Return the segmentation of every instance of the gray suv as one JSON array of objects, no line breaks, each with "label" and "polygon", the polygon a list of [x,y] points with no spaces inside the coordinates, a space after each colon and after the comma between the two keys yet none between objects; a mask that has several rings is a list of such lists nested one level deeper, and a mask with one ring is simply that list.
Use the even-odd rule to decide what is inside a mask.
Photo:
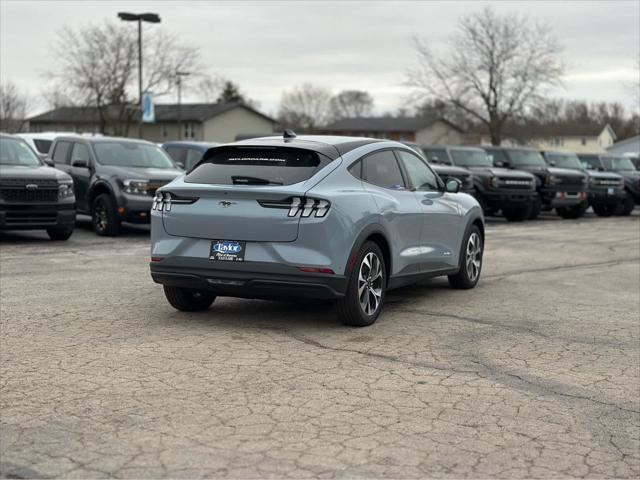
[{"label": "gray suv", "polygon": [[484,241],[484,221],[480,206],[472,196],[459,192],[460,183],[452,178],[445,185],[421,157],[402,143],[362,138],[311,136],[296,137],[292,131],[283,136],[248,140],[210,149],[192,170],[157,191],[151,215],[151,274],[154,281],[164,285],[165,298],[177,309],[187,311],[206,310],[218,296],[254,298],[279,298],[302,297],[336,300],[338,314],[346,325],[363,326],[372,324],[381,312],[386,291],[430,277],[447,275],[453,288],[473,288],[480,278]]},{"label": "gray suv", "polygon": [[78,212],[91,215],[93,228],[97,234],[111,236],[119,234],[122,222],[141,223],[149,223],[152,200],[157,189],[183,173],[163,149],[152,143],[140,140],[112,137],[61,136],[55,139],[50,152],[52,164],[57,168],[67,173],[73,178]]}]

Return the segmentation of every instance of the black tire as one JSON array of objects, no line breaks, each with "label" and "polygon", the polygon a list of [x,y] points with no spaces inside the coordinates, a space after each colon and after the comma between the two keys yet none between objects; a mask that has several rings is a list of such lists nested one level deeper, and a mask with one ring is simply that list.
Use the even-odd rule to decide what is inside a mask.
[{"label": "black tire", "polygon": [[74,230],[74,226],[60,227],[51,227],[46,230],[48,235],[51,240],[56,241],[64,241],[68,240],[71,236]]},{"label": "black tire", "polygon": [[537,219],[542,209],[542,202],[539,196],[540,195],[537,195],[532,205],[531,210],[528,217],[529,220],[533,220]]},{"label": "black tire", "polygon": [[98,235],[105,236],[116,236],[120,233],[121,223],[117,218],[115,203],[112,197],[108,194],[99,194],[94,200],[92,206],[92,223],[94,230]]},{"label": "black tire", "polygon": [[529,205],[514,207],[508,207],[502,208],[502,213],[506,220],[510,222],[518,222],[526,220],[530,218],[532,205],[530,203]]},{"label": "black tire", "polygon": [[608,217],[614,214],[618,207],[617,205],[597,204],[591,206],[595,214],[601,217]]},{"label": "black tire", "polygon": [[618,208],[615,213],[622,216],[629,216],[633,210],[635,206],[635,202],[633,196],[629,192],[625,192],[625,196],[621,203],[619,204]]},{"label": "black tire", "polygon": [[188,312],[201,311],[208,309],[215,300],[216,296],[207,292],[178,287],[164,286],[164,290],[165,296],[168,301],[175,309]]},{"label": "black tire", "polygon": [[484,254],[484,239],[479,228],[473,225],[466,234],[463,240],[460,252],[459,270],[457,274],[448,276],[449,283],[452,288],[461,289],[469,289],[474,288],[477,284],[481,275],[483,252]]},{"label": "black tire", "polygon": [[565,219],[577,219],[583,216],[586,211],[588,207],[588,202],[583,202],[579,204],[571,207],[557,207],[556,211],[558,215]]},{"label": "black tire", "polygon": [[[383,307],[386,292],[387,276],[385,261],[380,247],[375,242],[367,241],[360,249],[353,269],[350,274],[345,296],[336,301],[336,307],[339,317],[344,324],[349,326],[360,327],[372,325],[378,317]],[[362,299],[358,292],[361,281],[359,279],[361,270],[365,281]],[[369,312],[365,311],[366,307],[362,303],[366,299],[367,305],[371,306],[370,302],[378,301],[374,310]],[[365,263],[365,258],[371,264],[372,254],[377,260],[378,264],[367,267]],[[376,274],[377,272],[381,273],[372,282],[370,273]],[[374,291],[379,291],[379,300],[375,295]]]}]

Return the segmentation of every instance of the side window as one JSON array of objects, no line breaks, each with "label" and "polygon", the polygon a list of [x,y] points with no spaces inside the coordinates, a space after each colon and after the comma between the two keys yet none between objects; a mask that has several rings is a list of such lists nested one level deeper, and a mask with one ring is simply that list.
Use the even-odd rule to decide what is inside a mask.
[{"label": "side window", "polygon": [[425,149],[423,150],[428,162],[438,163],[443,164],[451,164],[445,149]]},{"label": "side window", "polygon": [[203,154],[204,153],[198,150],[189,148],[186,152],[186,159],[184,163],[186,170],[190,170],[196,163],[202,159]]},{"label": "side window", "polygon": [[362,161],[360,160],[358,161],[353,163],[348,169],[348,171],[358,179],[362,179]]},{"label": "side window", "polygon": [[68,163],[68,152],[72,142],[62,141],[55,144],[54,151],[52,157],[54,163],[59,164],[64,164]]},{"label": "side window", "polygon": [[491,161],[494,166],[498,166],[498,163],[505,165],[509,163],[506,155],[504,151],[500,150],[487,150],[487,156]]},{"label": "side window", "polygon": [[381,187],[393,189],[403,189],[405,186],[400,169],[394,154],[391,150],[374,153],[366,157],[362,161],[362,177],[364,181]]},{"label": "side window", "polygon": [[71,157],[71,162],[72,166],[75,161],[84,161],[88,166],[90,163],[90,156],[89,151],[87,146],[83,144],[75,142],[73,146]]},{"label": "side window", "polygon": [[581,162],[587,169],[592,170],[600,168],[600,160],[598,157],[594,156],[581,156],[579,157]]},{"label": "side window", "polygon": [[51,140],[35,139],[34,140],[34,144],[39,153],[46,154],[48,153],[51,146],[52,142]]},{"label": "side window", "polygon": [[172,158],[174,162],[179,163],[184,163],[184,161],[186,149],[181,147],[176,147],[170,146],[165,149],[169,156]]},{"label": "side window", "polygon": [[406,170],[409,180],[414,188],[419,191],[437,191],[439,188],[439,183],[436,176],[422,159],[406,151],[398,150],[397,152]]}]

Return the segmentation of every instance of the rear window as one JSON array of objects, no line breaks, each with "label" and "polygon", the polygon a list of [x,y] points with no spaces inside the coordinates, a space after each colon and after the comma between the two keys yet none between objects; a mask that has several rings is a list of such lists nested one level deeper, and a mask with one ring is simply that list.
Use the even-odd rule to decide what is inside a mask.
[{"label": "rear window", "polygon": [[305,181],[326,165],[331,162],[329,158],[314,151],[295,148],[259,146],[261,147],[242,147],[220,148],[209,151],[204,159],[191,171],[185,177],[185,182],[230,185],[289,185]]},{"label": "rear window", "polygon": [[39,153],[47,154],[48,153],[51,146],[52,142],[51,140],[38,139],[34,139],[34,144]]}]

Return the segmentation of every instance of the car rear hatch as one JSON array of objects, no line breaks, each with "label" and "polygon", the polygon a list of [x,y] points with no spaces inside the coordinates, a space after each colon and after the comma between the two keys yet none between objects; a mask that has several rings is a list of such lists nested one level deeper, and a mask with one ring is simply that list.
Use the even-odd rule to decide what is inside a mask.
[{"label": "car rear hatch", "polygon": [[319,200],[305,199],[305,192],[312,186],[308,180],[332,160],[313,150],[280,146],[228,146],[210,149],[198,164],[183,178],[160,190],[156,200],[160,199],[165,231],[171,235],[201,238],[244,241],[281,242],[294,241],[298,235],[298,225],[306,205],[315,211],[324,205]]}]

